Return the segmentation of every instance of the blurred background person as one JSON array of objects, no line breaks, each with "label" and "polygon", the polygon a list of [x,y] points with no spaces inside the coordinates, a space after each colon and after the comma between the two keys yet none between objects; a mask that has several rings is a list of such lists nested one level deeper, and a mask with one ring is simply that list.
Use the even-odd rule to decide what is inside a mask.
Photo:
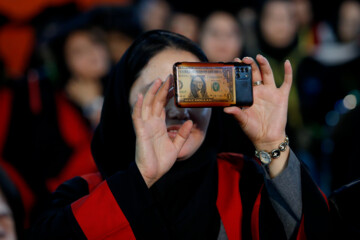
[{"label": "blurred background person", "polygon": [[169,3],[165,0],[140,0],[137,4],[138,11],[137,15],[139,19],[140,24],[142,28],[142,31],[146,31],[158,29],[165,29],[166,23],[166,21],[169,17],[171,13],[171,8]]},{"label": "blurred background person", "polygon": [[312,4],[310,0],[293,0],[294,8],[294,12],[296,20],[298,26],[298,30],[299,48],[308,55],[308,54],[312,54],[316,46],[315,30],[314,21],[314,15],[312,7]]},{"label": "blurred background person", "polygon": [[222,61],[224,62],[233,61],[235,57],[243,57],[243,46],[242,33],[238,22],[234,15],[229,12],[223,11],[216,11],[209,14],[204,20],[201,28],[199,42],[202,48],[208,57],[210,61]]},{"label": "blurred background person", "polygon": [[200,26],[200,19],[195,15],[191,13],[185,12],[177,11],[171,13],[169,18],[165,27],[165,29],[182,35],[185,36],[195,42],[199,42],[198,41]]},{"label": "blurred background person", "polygon": [[24,215],[22,203],[20,195],[18,191],[8,177],[4,171],[0,167],[0,240],[18,240],[24,239]]},{"label": "blurred background person", "polygon": [[337,35],[340,41],[344,43],[356,43],[358,44],[360,33],[360,4],[358,1],[352,0],[346,0],[341,3],[338,14],[338,21],[336,27],[337,32],[338,34]]},{"label": "blurred background person", "polygon": [[[72,20],[59,28],[59,32],[50,44],[54,52],[49,52],[49,47],[41,46],[34,55],[32,65],[24,78],[13,83],[12,89],[3,90],[0,97],[6,108],[0,108],[0,114],[2,118],[0,122],[0,135],[4,138],[0,142],[0,164],[9,175],[21,193],[26,213],[26,228],[45,209],[48,199],[57,186],[67,179],[78,175],[98,171],[91,155],[90,145],[94,128],[98,122],[102,105],[103,79],[111,68],[111,61],[103,31],[82,25],[83,20],[80,16],[81,20]],[[48,58],[41,59],[44,55]]]},{"label": "blurred background person", "polygon": [[58,81],[64,86],[64,90],[68,99],[81,109],[84,115],[90,123],[92,128],[95,128],[99,121],[103,98],[103,86],[102,79],[106,76],[110,69],[111,63],[109,51],[106,44],[105,34],[101,29],[93,28],[85,29],[80,29],[70,30],[66,37],[55,40],[61,44],[56,44],[51,48],[55,54],[56,64],[58,67]]},{"label": "blurred background person", "polygon": [[347,0],[340,4],[338,21],[336,26],[339,43],[349,47],[349,51],[344,51],[348,56],[352,56],[344,64],[344,69],[339,69],[342,72],[344,84],[350,88],[344,89],[349,91],[342,101],[343,104],[346,110],[344,115],[340,119],[339,123],[335,128],[333,136],[334,144],[334,150],[332,154],[331,161],[332,180],[331,185],[332,189],[335,189],[343,185],[360,178],[360,165],[358,160],[358,156],[351,151],[342,151],[346,148],[351,149],[356,149],[358,145],[358,134],[360,134],[359,122],[360,120],[360,109],[359,105],[360,101],[360,86],[359,82],[360,78],[360,72],[358,69],[360,62],[360,3],[357,1]]},{"label": "blurred background person", "polygon": [[[292,63],[293,71],[297,72],[298,65],[304,56],[304,53],[300,51],[297,30],[297,24],[293,2],[284,0],[271,0],[264,2],[260,10],[257,29],[258,31],[258,52],[264,55],[268,59],[270,64],[272,67],[277,86],[281,86],[282,82],[283,64],[287,58]],[[296,152],[298,146],[296,133],[302,128],[303,121],[300,111],[300,104],[297,86],[297,80],[295,76],[289,98],[289,109],[288,114],[289,119],[287,129],[288,136],[293,136],[292,149]]]},{"label": "blurred background person", "polygon": [[[97,171],[91,155],[90,144],[94,127],[96,126],[101,108],[102,87],[103,79],[112,65],[107,44],[115,42],[113,38],[103,34],[104,30],[110,30],[109,26],[113,26],[119,33],[123,28],[118,27],[120,19],[114,17],[113,11],[108,11],[108,8],[93,11],[78,2],[72,1],[57,2],[41,1],[29,4],[25,1],[20,0],[10,4],[0,1],[0,15],[6,14],[6,22],[0,16],[0,60],[0,65],[0,167],[4,170],[19,191],[24,209],[24,220],[21,227],[27,229],[31,224],[46,207],[53,190],[64,181],[79,175]],[[67,39],[65,44],[66,35],[80,25],[85,25],[97,21],[101,22],[101,29],[82,29]],[[54,52],[50,51],[49,38],[63,36],[56,48],[61,57],[55,58]],[[126,16],[127,9],[120,14],[125,25],[134,30],[129,15],[134,15],[133,11]],[[117,42],[117,49],[110,51],[119,58],[123,53]],[[125,30],[127,35],[133,36],[133,32]]]},{"label": "blurred background person", "polygon": [[[221,11],[212,11],[204,18],[200,32],[199,43],[201,47],[211,62],[232,62],[237,57],[241,58],[244,56],[243,47],[244,46],[243,39],[243,32],[241,31],[241,27],[234,14],[228,11],[223,10]],[[222,109],[214,109],[219,117],[220,126],[222,127],[221,134],[222,132],[222,144],[219,151],[244,153],[252,155],[255,149],[251,142],[241,129],[237,128],[237,122],[232,118],[226,114],[223,113]],[[242,145],[238,144],[240,137],[241,139]]]},{"label": "blurred background person", "polygon": [[[360,6],[358,1],[344,1],[338,4],[338,9],[333,19],[326,22],[332,31],[328,38],[317,47],[312,55],[304,59],[299,67],[298,76],[299,90],[305,127],[305,131],[307,135],[305,139],[307,155],[313,163],[317,173],[316,178],[326,193],[359,177],[360,173],[356,167],[357,157],[350,152],[345,150],[358,145],[358,140],[356,136],[358,115],[357,104],[360,99],[359,91],[360,87],[360,71],[359,67],[360,61],[359,35],[360,15]],[[311,159],[319,159],[315,162]]]}]

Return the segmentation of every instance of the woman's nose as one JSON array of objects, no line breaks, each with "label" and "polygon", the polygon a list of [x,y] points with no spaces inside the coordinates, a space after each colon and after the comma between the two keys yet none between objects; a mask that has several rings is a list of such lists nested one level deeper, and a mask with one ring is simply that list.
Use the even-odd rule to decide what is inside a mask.
[{"label": "woman's nose", "polygon": [[186,120],[190,119],[189,109],[187,108],[178,108],[174,103],[173,99],[170,99],[170,100],[166,107],[166,112],[167,118],[171,119]]}]

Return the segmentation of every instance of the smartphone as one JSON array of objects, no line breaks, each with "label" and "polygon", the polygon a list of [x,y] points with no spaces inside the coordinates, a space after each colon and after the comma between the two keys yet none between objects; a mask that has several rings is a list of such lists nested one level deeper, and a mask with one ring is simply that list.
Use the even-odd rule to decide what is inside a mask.
[{"label": "smartphone", "polygon": [[216,107],[239,106],[251,106],[253,102],[252,75],[251,65],[237,62],[214,62],[210,63],[206,62],[178,62],[173,65],[173,70],[175,93],[175,102],[178,107],[184,107],[188,108],[195,107]]}]

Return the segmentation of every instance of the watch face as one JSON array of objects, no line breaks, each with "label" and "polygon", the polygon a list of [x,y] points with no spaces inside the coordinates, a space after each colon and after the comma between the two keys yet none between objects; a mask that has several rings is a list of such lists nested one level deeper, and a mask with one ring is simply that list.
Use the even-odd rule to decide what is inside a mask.
[{"label": "watch face", "polygon": [[270,163],[271,162],[271,158],[270,154],[264,151],[260,151],[259,154],[259,158],[262,163],[266,165]]}]

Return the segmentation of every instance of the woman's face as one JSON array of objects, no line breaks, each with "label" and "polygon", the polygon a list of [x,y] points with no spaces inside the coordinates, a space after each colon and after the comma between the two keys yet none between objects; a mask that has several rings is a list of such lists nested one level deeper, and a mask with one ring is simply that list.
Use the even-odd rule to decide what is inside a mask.
[{"label": "woman's face", "polygon": [[0,240],[15,240],[17,239],[15,229],[15,224],[10,208],[7,203],[3,195],[1,189],[0,191]]},{"label": "woman's face", "polygon": [[358,2],[354,1],[346,1],[341,4],[339,11],[339,18],[338,29],[340,40],[346,43],[346,42],[350,42],[358,40],[360,33],[360,5]]},{"label": "woman's face", "polygon": [[[211,114],[211,108],[177,108],[174,103],[174,99],[171,98],[165,108],[166,114],[166,123],[168,134],[171,139],[174,139],[179,129],[184,122],[190,119],[192,120],[194,124],[189,137],[179,153],[178,160],[183,160],[187,159],[195,153],[202,143],[205,137]],[[199,59],[191,53],[186,51],[168,48],[155,55],[142,70],[139,77],[134,83],[130,91],[129,103],[132,107],[136,102],[138,93],[145,94],[153,81],[160,77],[164,82],[168,75],[172,73],[173,64],[176,62],[186,61],[191,62],[199,62]]]},{"label": "woman's face", "polygon": [[193,15],[184,13],[176,13],[178,14],[173,14],[172,18],[170,21],[169,31],[174,32],[182,35],[185,36],[195,42],[197,42],[198,38],[199,25],[199,21],[197,17]]},{"label": "woman's face", "polygon": [[266,41],[271,45],[275,47],[280,48],[287,47],[291,42],[294,38],[297,30],[297,25],[295,17],[294,7],[291,2],[276,1],[272,1],[267,4],[264,8],[261,18],[260,23],[261,27],[261,31]]},{"label": "woman's face", "polygon": [[210,16],[206,21],[202,30],[200,41],[201,46],[204,51],[208,57],[210,61],[225,61],[223,62],[232,61],[235,57],[239,57],[242,46],[242,42],[239,30],[239,26],[235,19],[231,16],[226,13],[218,12]]},{"label": "woman's face", "polygon": [[66,41],[65,46],[65,59],[68,66],[73,76],[88,79],[98,79],[102,77],[106,74],[109,69],[110,57],[106,48],[105,45],[92,39],[91,34],[84,31],[79,31],[71,34]]}]

